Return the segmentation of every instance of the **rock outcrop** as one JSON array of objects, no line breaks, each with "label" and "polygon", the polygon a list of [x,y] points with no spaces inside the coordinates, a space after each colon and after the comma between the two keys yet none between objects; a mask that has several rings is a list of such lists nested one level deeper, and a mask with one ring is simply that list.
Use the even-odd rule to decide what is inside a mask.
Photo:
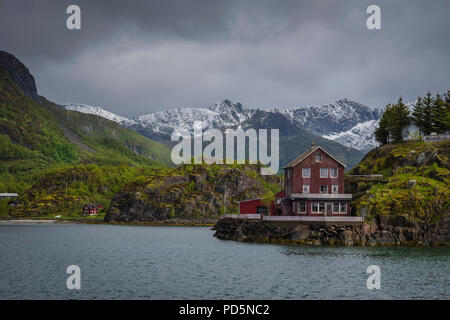
[{"label": "rock outcrop", "polygon": [[269,187],[276,189],[282,184],[281,176],[259,176],[260,165],[235,165],[231,166],[223,165],[186,165],[179,168],[162,170],[136,183],[131,183],[115,195],[105,217],[105,221],[130,222],[141,222],[160,221],[174,219],[217,219],[224,211],[228,213],[237,212],[238,201],[260,197],[267,193]]},{"label": "rock outcrop", "polygon": [[357,225],[328,225],[288,223],[278,223],[270,221],[225,218],[218,221],[214,227],[216,231],[214,236],[220,239],[247,242],[278,243],[321,245],[369,246],[380,245],[410,245],[425,246],[450,245],[450,213],[448,213],[431,228],[425,230],[421,226],[411,223],[404,217],[399,216],[393,219],[377,216],[374,222]]},{"label": "rock outcrop", "polygon": [[39,98],[36,87],[35,80],[33,76],[29,71],[27,67],[13,55],[7,52],[0,50],[0,66],[8,73],[15,85],[16,85],[29,97],[35,101],[39,103]]}]

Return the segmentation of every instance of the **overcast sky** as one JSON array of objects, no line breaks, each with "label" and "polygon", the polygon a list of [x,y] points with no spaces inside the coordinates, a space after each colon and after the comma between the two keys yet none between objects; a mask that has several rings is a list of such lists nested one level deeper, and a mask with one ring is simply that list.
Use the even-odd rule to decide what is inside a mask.
[{"label": "overcast sky", "polygon": [[[27,65],[36,79],[39,93],[58,103],[83,103],[102,106],[121,115],[130,116],[176,107],[207,106],[224,99],[242,102],[245,106],[265,108],[325,104],[344,97],[375,107],[381,107],[401,96],[410,101],[430,90],[444,92],[450,88],[450,1],[401,1],[329,0],[325,1],[207,0],[84,1],[48,0],[31,1],[17,0],[0,0],[0,49],[11,52]],[[66,27],[66,7],[72,3],[81,6],[82,30],[69,32]],[[370,30],[366,28],[367,8],[371,4],[380,5],[382,30]]]}]

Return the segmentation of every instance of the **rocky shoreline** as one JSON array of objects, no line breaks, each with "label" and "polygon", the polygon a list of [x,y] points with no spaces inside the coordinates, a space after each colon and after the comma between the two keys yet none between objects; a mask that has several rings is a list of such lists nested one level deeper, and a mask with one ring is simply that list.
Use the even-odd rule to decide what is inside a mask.
[{"label": "rocky shoreline", "polygon": [[217,239],[247,242],[289,244],[325,245],[358,246],[375,246],[379,245],[394,246],[450,246],[450,219],[446,219],[426,230],[420,226],[410,222],[405,218],[400,216],[392,219],[378,215],[372,222],[356,225],[342,225],[336,224],[328,225],[289,223],[278,223],[270,221],[225,218],[219,220],[213,229],[216,231],[214,235]]}]

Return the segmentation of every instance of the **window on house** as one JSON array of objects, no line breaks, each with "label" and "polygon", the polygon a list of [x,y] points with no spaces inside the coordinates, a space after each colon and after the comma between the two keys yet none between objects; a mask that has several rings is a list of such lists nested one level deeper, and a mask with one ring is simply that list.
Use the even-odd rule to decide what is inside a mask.
[{"label": "window on house", "polygon": [[328,187],[327,185],[324,185],[320,186],[320,193],[328,193]]},{"label": "window on house", "polygon": [[333,212],[334,212],[338,213],[340,209],[339,203],[333,203]]},{"label": "window on house", "polygon": [[268,208],[264,206],[260,207],[257,207],[257,213],[260,214],[267,215],[268,213]]},{"label": "window on house", "polygon": [[319,211],[321,212],[325,212],[325,203],[321,202],[320,204],[319,202]]},{"label": "window on house", "polygon": [[346,213],[347,211],[347,204],[345,203],[340,203],[340,212],[342,213]]},{"label": "window on house", "polygon": [[328,178],[328,168],[320,168],[320,178]]},{"label": "window on house", "polygon": [[338,192],[338,185],[332,185],[332,192],[333,194],[337,194]]},{"label": "window on house", "polygon": [[295,210],[295,202],[292,202],[292,211],[294,214]]},{"label": "window on house", "polygon": [[322,155],[320,154],[316,154],[316,162],[322,162]]},{"label": "window on house", "polygon": [[338,168],[330,168],[330,177],[333,178],[337,178],[338,176]]},{"label": "window on house", "polygon": [[311,211],[314,213],[318,213],[319,211],[319,204],[317,203],[312,203],[311,206]]},{"label": "window on house", "polygon": [[303,185],[303,193],[309,193],[309,185]]},{"label": "window on house", "polygon": [[306,203],[304,202],[299,202],[298,205],[297,210],[298,208],[298,213],[306,213]]},{"label": "window on house", "polygon": [[305,178],[310,178],[310,168],[302,168],[302,177]]}]

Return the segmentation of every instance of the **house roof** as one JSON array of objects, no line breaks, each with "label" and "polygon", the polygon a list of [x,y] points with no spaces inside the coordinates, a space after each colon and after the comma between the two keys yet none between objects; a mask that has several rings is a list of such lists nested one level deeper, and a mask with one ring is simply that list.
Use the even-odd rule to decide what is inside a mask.
[{"label": "house roof", "polygon": [[325,149],[320,146],[313,146],[302,154],[293,160],[285,166],[282,168],[291,168],[295,166],[301,162],[314,152],[319,149],[344,167],[345,169],[346,165],[344,163],[337,159],[331,154],[325,150]]}]

